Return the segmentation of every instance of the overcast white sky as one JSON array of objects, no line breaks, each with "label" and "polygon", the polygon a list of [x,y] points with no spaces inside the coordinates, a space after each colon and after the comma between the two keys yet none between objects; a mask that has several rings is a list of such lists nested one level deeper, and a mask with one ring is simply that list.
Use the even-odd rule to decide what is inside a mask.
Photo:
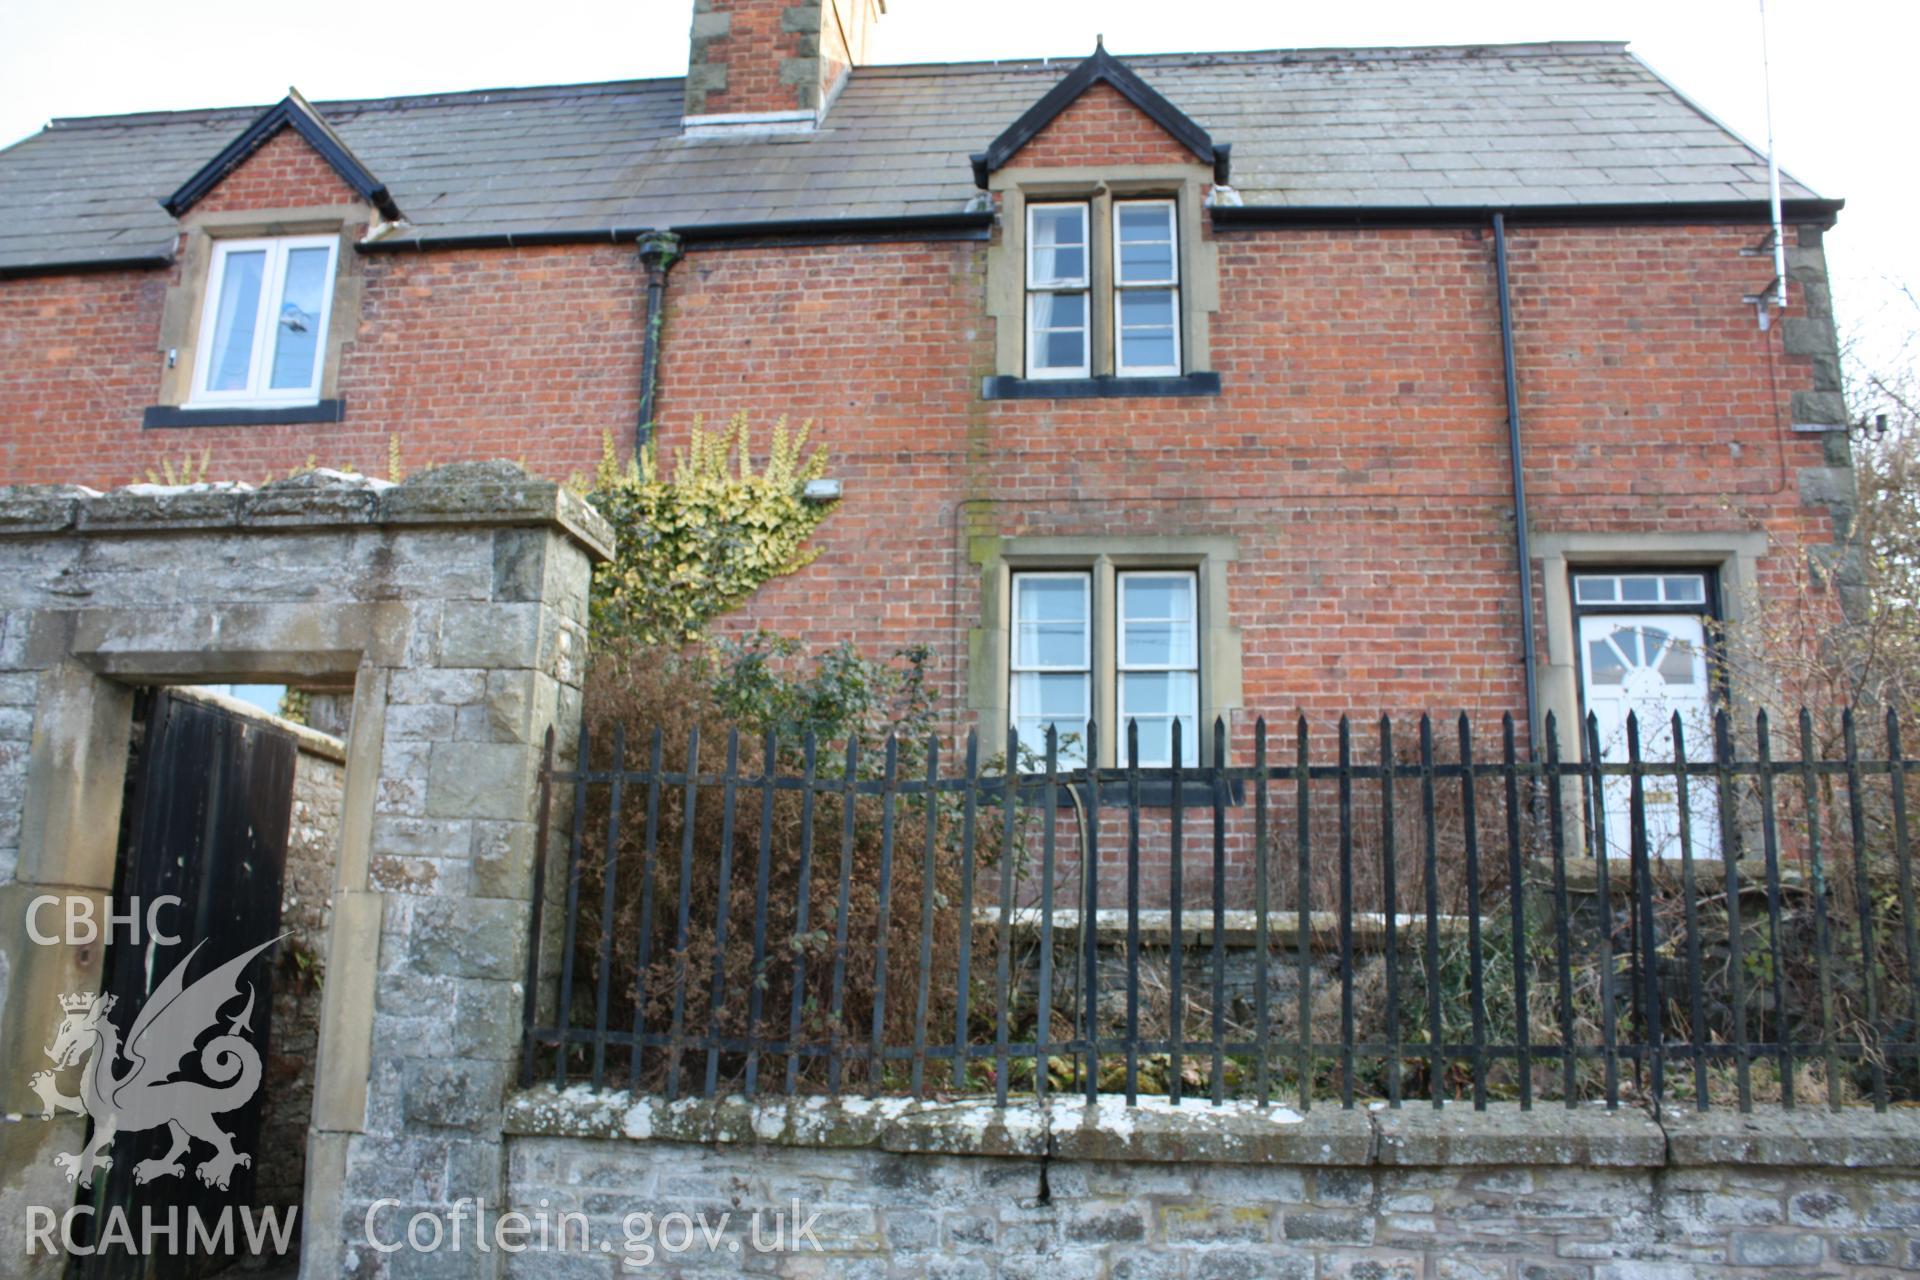
[{"label": "overcast white sky", "polygon": [[[26,136],[54,116],[273,102],[292,84],[315,99],[676,75],[684,70],[691,0],[470,0],[399,5],[264,4],[257,0],[0,0],[0,144]],[[1760,145],[1765,134],[1757,0],[1355,0],[1313,5],[1261,0],[890,0],[877,34],[877,62],[1085,55],[1101,32],[1113,52],[1499,42],[1553,39],[1622,39],[1709,110]],[[1911,0],[1771,0],[1775,130],[1783,165],[1823,194],[1849,200],[1829,244],[1843,328],[1909,326],[1920,315],[1899,298],[1896,285],[1920,286],[1920,240],[1911,229],[1920,201],[1913,56],[1920,43],[1920,5]]]}]

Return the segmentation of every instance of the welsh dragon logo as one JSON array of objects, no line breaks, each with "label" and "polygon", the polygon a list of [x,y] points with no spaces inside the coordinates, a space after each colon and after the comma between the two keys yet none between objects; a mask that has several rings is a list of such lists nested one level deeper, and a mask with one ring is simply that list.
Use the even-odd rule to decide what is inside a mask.
[{"label": "welsh dragon logo", "polygon": [[[247,987],[245,1008],[199,1051],[200,1072],[213,1084],[174,1079],[204,1034],[221,1023],[221,1010],[240,996],[240,975],[253,958],[280,940],[276,937],[234,958],[189,986],[184,975],[201,943],[168,973],[144,1004],[122,1044],[109,1017],[117,997],[90,993],[61,996],[64,1018],[48,1054],[55,1068],[37,1073],[29,1083],[45,1105],[44,1119],[65,1111],[92,1118],[93,1136],[79,1152],[55,1154],[54,1161],[70,1181],[88,1188],[97,1170],[111,1168],[110,1148],[117,1134],[168,1126],[172,1148],[162,1157],[140,1161],[134,1170],[136,1184],[183,1174],[193,1139],[211,1146],[215,1153],[199,1163],[195,1173],[204,1184],[226,1190],[235,1167],[251,1165],[251,1156],[233,1150],[233,1138],[216,1123],[214,1116],[243,1106],[259,1088],[262,1069],[260,1055],[243,1033],[254,1012],[254,991]],[[77,1096],[61,1093],[57,1075],[83,1063]]]}]

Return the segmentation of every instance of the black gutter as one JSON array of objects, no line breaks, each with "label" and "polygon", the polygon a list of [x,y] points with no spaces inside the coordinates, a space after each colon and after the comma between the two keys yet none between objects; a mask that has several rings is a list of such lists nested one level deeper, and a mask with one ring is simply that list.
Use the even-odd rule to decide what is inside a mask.
[{"label": "black gutter", "polygon": [[363,253],[385,253],[412,250],[478,248],[510,248],[552,245],[615,244],[634,243],[655,230],[649,227],[578,230],[441,234],[401,238],[397,237],[358,242],[356,249]]},{"label": "black gutter", "polygon": [[144,270],[165,268],[173,264],[174,258],[168,253],[74,261],[25,264],[8,266],[0,265],[0,280],[127,270]]},{"label": "black gutter", "polygon": [[676,225],[670,230],[691,246],[706,242],[767,238],[830,236],[883,236],[928,232],[977,232],[983,237],[990,233],[995,217],[993,211],[918,214],[889,217],[800,219]]},{"label": "black gutter", "polygon": [[[990,211],[907,215],[875,218],[829,218],[679,225],[667,229],[687,250],[706,244],[824,238],[861,239],[934,239],[951,238],[984,239],[990,235],[995,215]],[[533,246],[636,243],[661,230],[653,227],[617,227],[585,230],[434,234],[369,241],[356,246],[361,252],[382,253],[432,249],[529,247]]]},{"label": "black gutter", "polygon": [[1529,520],[1525,484],[1513,327],[1505,214],[1497,212],[1492,215],[1507,414],[1508,438],[1515,509],[1515,547],[1520,579],[1521,635],[1524,657],[1525,704],[1530,758],[1538,758],[1538,689],[1532,566],[1529,539]]},{"label": "black gutter", "polygon": [[650,234],[640,242],[639,257],[647,272],[647,310],[643,344],[639,407],[635,440],[636,454],[649,443],[653,425],[663,321],[663,304],[669,270],[682,254],[680,239],[670,232]]},{"label": "black gutter", "polygon": [[[1771,204],[1761,201],[1607,203],[1542,205],[1521,208],[1470,206],[1215,206],[1208,211],[1217,229],[1250,228],[1350,229],[1377,228],[1484,228],[1492,216],[1503,215],[1514,224],[1534,226],[1744,224],[1755,220],[1771,222]],[[1789,222],[1830,224],[1845,205],[1844,199],[1803,199],[1784,201],[1783,214]]]}]

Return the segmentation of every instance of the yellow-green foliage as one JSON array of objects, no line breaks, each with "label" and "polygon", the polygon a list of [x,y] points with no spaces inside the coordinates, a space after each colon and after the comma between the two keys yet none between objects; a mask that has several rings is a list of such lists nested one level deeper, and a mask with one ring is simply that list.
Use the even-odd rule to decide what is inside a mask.
[{"label": "yellow-green foliage", "polygon": [[149,484],[172,486],[183,486],[207,482],[212,450],[208,445],[197,459],[191,454],[183,455],[177,467],[172,459],[162,458],[161,471],[157,473],[150,468],[145,472]]},{"label": "yellow-green foliage", "polygon": [[651,445],[622,467],[609,434],[589,500],[614,526],[618,550],[614,560],[596,569],[591,609],[595,638],[625,637],[646,644],[677,644],[698,638],[709,621],[739,604],[765,581],[804,568],[818,553],[804,544],[831,508],[802,500],[804,483],[824,474],[825,449],[806,450],[810,422],[791,432],[784,416],[775,425],[766,463],[757,470],[750,455],[748,419],[742,412],[722,430],[709,432],[696,417],[686,452],[662,465]]}]

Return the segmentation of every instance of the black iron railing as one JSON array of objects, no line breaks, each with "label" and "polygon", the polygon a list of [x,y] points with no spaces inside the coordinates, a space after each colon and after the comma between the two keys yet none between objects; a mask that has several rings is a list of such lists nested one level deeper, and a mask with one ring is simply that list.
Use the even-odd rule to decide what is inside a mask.
[{"label": "black iron railing", "polygon": [[[669,744],[655,731],[636,762],[621,728],[596,744],[583,732],[564,768],[550,732],[542,776],[522,1077],[678,1096],[729,1093],[1118,1095],[1292,1102],[1384,1100],[1691,1103],[1890,1101],[1920,1097],[1920,962],[1900,725],[1887,715],[1883,755],[1862,755],[1854,716],[1798,716],[1795,759],[1777,759],[1764,712],[1743,750],[1724,711],[1711,722],[1712,752],[1690,751],[1680,716],[1647,743],[1631,716],[1615,752],[1589,716],[1579,759],[1564,759],[1549,716],[1540,759],[1521,758],[1511,715],[1503,719],[1496,756],[1482,759],[1466,715],[1443,747],[1427,717],[1406,746],[1383,716],[1363,746],[1347,719],[1317,752],[1304,716],[1283,746],[1258,722],[1242,743],[1216,723],[1202,768],[1142,768],[1133,731],[1116,767],[1065,766],[1051,734],[1037,762],[1013,739],[991,760],[970,735],[958,771],[945,771],[939,741],[820,748],[726,737]],[[1090,726],[1075,758],[1099,759],[1098,730]]]}]

